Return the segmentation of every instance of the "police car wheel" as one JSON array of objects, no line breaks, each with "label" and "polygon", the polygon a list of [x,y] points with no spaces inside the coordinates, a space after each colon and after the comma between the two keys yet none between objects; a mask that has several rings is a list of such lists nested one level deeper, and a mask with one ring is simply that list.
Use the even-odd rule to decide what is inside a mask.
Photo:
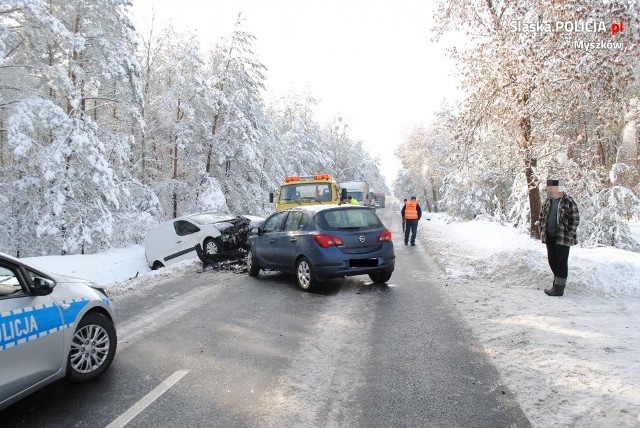
[{"label": "police car wheel", "polygon": [[91,380],[101,375],[110,365],[114,357],[117,344],[116,332],[113,323],[103,315],[93,312],[84,316],[78,325],[73,337],[67,363],[66,377],[73,382],[83,382]]},{"label": "police car wheel", "polygon": [[216,239],[210,238],[206,238],[203,244],[204,254],[209,255],[217,254],[221,252],[221,248],[219,243]]},{"label": "police car wheel", "polygon": [[315,277],[315,273],[312,265],[310,261],[305,257],[301,257],[298,261],[296,265],[296,278],[298,286],[302,289],[306,291],[313,291],[318,287],[319,283]]},{"label": "police car wheel", "polygon": [[256,277],[258,276],[260,271],[260,267],[256,258],[254,254],[250,251],[247,256],[247,270],[249,275],[252,276]]}]

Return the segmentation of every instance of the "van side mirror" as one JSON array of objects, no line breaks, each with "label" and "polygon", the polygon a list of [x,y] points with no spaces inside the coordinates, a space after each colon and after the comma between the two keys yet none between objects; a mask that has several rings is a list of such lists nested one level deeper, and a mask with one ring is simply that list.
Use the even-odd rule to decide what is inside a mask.
[{"label": "van side mirror", "polygon": [[341,197],[340,199],[344,201],[345,200],[347,199],[348,195],[347,189],[346,188],[342,188],[341,191]]},{"label": "van side mirror", "polygon": [[274,202],[274,194],[272,191],[269,195],[269,202],[272,203]]}]

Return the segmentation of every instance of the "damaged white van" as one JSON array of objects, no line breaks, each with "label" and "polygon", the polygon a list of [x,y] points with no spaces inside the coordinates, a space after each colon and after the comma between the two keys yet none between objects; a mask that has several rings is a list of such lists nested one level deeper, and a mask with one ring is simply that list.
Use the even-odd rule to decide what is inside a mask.
[{"label": "damaged white van", "polygon": [[153,270],[184,260],[197,257],[196,247],[199,243],[205,255],[211,255],[246,248],[247,237],[251,228],[261,225],[264,219],[260,217],[250,216],[234,216],[229,214],[216,212],[204,212],[179,217],[161,224],[147,233],[144,243],[146,259],[148,264]]}]

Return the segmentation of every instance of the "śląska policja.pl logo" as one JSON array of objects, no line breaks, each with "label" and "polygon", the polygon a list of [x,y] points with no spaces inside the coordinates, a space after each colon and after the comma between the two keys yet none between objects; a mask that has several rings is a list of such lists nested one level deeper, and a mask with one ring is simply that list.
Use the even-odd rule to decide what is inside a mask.
[{"label": "\u015bl\u0105ska policja.pl logo", "polygon": [[[533,33],[557,33],[561,32],[568,33],[573,33],[600,34],[609,33],[613,36],[625,30],[624,21],[614,22],[610,24],[600,21],[568,21],[546,22],[542,21],[530,22],[510,21],[509,28],[512,32]],[[622,49],[624,45],[623,41],[603,40],[591,40],[579,39],[573,41],[573,48],[586,51],[602,49]]]},{"label": "\u015bl\u0105ska policja.pl logo", "polygon": [[602,33],[609,32],[612,36],[624,30],[624,22],[621,21],[608,24],[603,21],[594,21],[590,20],[584,21],[565,21],[547,22],[543,21],[523,22],[514,20],[507,23],[511,32],[538,33],[563,32],[572,33],[576,32],[585,33]]}]

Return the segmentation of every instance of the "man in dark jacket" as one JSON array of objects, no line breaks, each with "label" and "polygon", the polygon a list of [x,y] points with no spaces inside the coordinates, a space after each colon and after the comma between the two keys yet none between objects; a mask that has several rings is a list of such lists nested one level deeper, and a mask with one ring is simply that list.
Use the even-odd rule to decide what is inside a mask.
[{"label": "man in dark jacket", "polygon": [[548,296],[562,296],[566,285],[568,274],[568,259],[570,246],[577,244],[577,229],[580,219],[577,205],[573,199],[564,192],[563,180],[548,179],[546,188],[548,196],[542,207],[538,223],[542,242],[546,244],[549,264],[554,275],[553,288],[543,290]]}]

